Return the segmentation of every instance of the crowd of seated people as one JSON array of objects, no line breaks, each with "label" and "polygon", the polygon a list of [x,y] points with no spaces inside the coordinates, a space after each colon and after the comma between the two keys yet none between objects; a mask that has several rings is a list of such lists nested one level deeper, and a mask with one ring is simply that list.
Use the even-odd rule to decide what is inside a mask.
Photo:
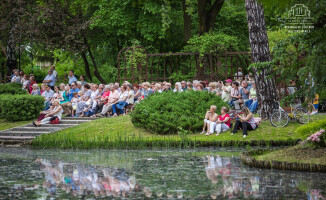
[{"label": "crowd of seated people", "polygon": [[[234,109],[239,110],[243,107],[247,107],[253,114],[257,109],[258,105],[255,84],[247,75],[244,81],[241,77],[234,81],[230,80],[212,82],[195,80],[191,82],[183,81],[175,83],[173,88],[171,83],[166,81],[162,82],[144,82],[140,84],[131,85],[128,81],[124,81],[122,85],[118,83],[110,83],[106,85],[86,82],[84,76],[76,77],[73,70],[70,70],[67,76],[67,84],[61,83],[57,85],[57,73],[54,66],[51,68],[41,84],[41,87],[37,84],[33,75],[26,75],[21,71],[15,69],[11,81],[23,84],[23,89],[32,95],[42,95],[44,98],[44,104],[45,110],[49,110],[53,105],[55,100],[58,100],[65,116],[70,117],[99,117],[124,115],[133,109],[133,105],[145,98],[154,93],[160,93],[168,91],[179,92],[184,92],[190,90],[211,92],[221,97],[224,101],[228,103],[230,108],[234,107]],[[228,123],[221,125],[213,123],[206,134],[212,134],[215,130],[218,134],[227,129]],[[221,116],[214,116],[217,120],[225,121],[225,115]],[[226,107],[220,111],[227,113]],[[208,120],[208,115],[204,118],[211,122],[212,119]]]}]

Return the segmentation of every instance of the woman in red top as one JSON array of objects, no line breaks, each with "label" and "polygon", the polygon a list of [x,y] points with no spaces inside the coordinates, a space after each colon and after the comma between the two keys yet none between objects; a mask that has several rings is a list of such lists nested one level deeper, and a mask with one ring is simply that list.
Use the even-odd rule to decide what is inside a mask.
[{"label": "woman in red top", "polygon": [[32,84],[37,84],[35,80],[35,77],[34,76],[30,76],[30,80],[29,78],[30,82],[30,83],[28,87],[29,93],[30,95],[33,90],[32,86],[34,85]]},{"label": "woman in red top", "polygon": [[227,107],[222,107],[221,110],[221,114],[218,118],[216,124],[217,122],[216,127],[215,129],[217,133],[216,135],[217,137],[220,133],[220,132],[229,130],[230,128],[230,118],[229,114],[226,113],[229,111]]}]

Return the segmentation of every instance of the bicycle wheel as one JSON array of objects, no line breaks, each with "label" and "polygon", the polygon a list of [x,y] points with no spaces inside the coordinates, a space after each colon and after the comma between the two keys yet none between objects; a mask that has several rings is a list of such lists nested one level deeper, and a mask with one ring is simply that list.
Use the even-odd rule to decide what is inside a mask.
[{"label": "bicycle wheel", "polygon": [[271,115],[270,120],[271,124],[275,127],[285,127],[289,122],[289,117],[287,113],[283,111],[277,111],[275,112]]},{"label": "bicycle wheel", "polygon": [[310,116],[307,110],[301,107],[298,108],[297,107],[294,111],[296,120],[300,123],[303,124],[304,124],[308,123],[310,120]]}]

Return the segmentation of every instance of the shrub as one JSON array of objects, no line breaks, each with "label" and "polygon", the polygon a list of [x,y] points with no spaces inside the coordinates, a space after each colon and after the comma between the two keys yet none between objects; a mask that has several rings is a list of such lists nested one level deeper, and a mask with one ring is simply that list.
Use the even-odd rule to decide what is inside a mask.
[{"label": "shrub", "polygon": [[9,121],[15,121],[26,120],[36,118],[38,117],[40,111],[43,109],[44,105],[44,99],[42,96],[22,95],[0,95],[0,117],[3,118],[7,119]]},{"label": "shrub", "polygon": [[320,120],[310,123],[303,125],[296,129],[296,132],[302,137],[300,138],[304,138],[304,139],[311,135],[311,134],[316,132],[322,129],[326,129],[326,118],[321,120]]},{"label": "shrub", "polygon": [[26,94],[28,93],[24,90],[22,90],[22,85],[17,83],[11,83],[7,84],[0,84],[0,94],[13,94],[11,95],[18,94]]},{"label": "shrub", "polygon": [[180,128],[192,132],[199,131],[202,127],[205,113],[211,105],[216,105],[218,109],[217,112],[223,106],[227,106],[227,104],[219,97],[213,94],[207,92],[191,91],[176,93],[170,92],[154,94],[145,99],[139,104],[135,106],[135,110],[131,114],[131,121],[135,126],[142,127],[153,133],[164,134],[176,134]]}]

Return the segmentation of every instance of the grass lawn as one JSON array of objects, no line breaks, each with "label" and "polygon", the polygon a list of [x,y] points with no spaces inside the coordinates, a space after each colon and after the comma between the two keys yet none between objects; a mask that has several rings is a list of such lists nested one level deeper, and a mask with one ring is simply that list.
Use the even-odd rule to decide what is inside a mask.
[{"label": "grass lawn", "polygon": [[27,121],[12,122],[8,122],[8,121],[4,119],[0,119],[0,131],[12,128],[19,126],[25,125],[26,124],[31,123],[31,120]]},{"label": "grass lawn", "polygon": [[318,149],[307,148],[303,148],[297,145],[292,147],[291,147],[273,151],[263,155],[260,155],[254,156],[257,160],[272,161],[283,161],[289,162],[304,163],[321,164],[326,165],[326,155],[325,157],[326,152],[326,148]]},{"label": "grass lawn", "polygon": [[[301,125],[297,122],[290,122],[288,126],[284,128],[276,128],[271,125],[269,121],[264,121],[257,130],[248,132],[248,137],[243,139],[241,131],[234,135],[231,135],[229,131],[223,133],[218,136],[213,135],[209,136],[201,135],[199,133],[185,136],[173,135],[163,135],[151,134],[145,130],[134,126],[131,122],[130,116],[120,116],[122,117],[100,119],[90,122],[84,123],[78,126],[66,129],[55,133],[43,135],[33,140],[32,145],[33,147],[42,148],[75,148],[79,149],[94,148],[119,148],[164,147],[177,147],[183,144],[183,146],[211,146],[218,142],[239,141],[238,142],[256,140],[283,140],[281,141],[290,140],[301,139],[299,135],[294,132]],[[325,118],[325,115],[313,115],[311,117],[312,121]]]}]

